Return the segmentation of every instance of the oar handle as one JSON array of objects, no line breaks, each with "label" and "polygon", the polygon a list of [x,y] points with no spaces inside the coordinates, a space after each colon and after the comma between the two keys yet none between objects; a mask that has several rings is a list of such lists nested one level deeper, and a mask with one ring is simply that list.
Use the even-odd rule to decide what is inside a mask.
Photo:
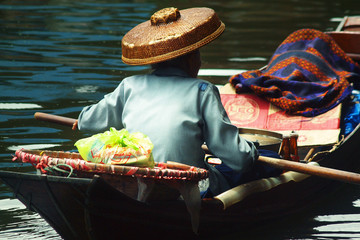
[{"label": "oar handle", "polygon": [[[298,162],[287,160],[263,156],[259,156],[258,161],[264,164],[269,165],[273,167],[289,171],[293,171],[302,173],[310,175],[317,176],[334,180],[342,181],[343,182],[356,184],[360,184],[360,174],[351,172],[345,171],[329,168],[313,165]],[[202,145],[202,148],[206,154],[211,154],[211,153],[206,145]]]},{"label": "oar handle", "polygon": [[167,161],[167,167],[170,168],[183,170],[187,171],[191,169],[192,167],[192,166],[185,164],[171,161]]},{"label": "oar handle", "polygon": [[34,115],[35,119],[39,120],[44,121],[50,122],[67,126],[71,126],[72,127],[76,120],[76,119],[65,117],[40,112],[36,112]]},{"label": "oar handle", "polygon": [[258,161],[274,167],[286,170],[293,171],[321,177],[340,181],[348,183],[360,184],[360,174],[336,169],[329,168],[297,162],[268,157],[263,156],[259,156]]}]

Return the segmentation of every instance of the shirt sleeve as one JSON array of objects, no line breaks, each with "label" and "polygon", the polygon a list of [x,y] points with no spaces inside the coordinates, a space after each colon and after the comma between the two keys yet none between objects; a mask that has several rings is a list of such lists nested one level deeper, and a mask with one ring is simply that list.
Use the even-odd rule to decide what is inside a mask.
[{"label": "shirt sleeve", "polygon": [[229,167],[233,169],[233,171],[240,173],[245,172],[251,168],[258,156],[258,152],[255,146],[252,142],[246,140],[239,135],[238,128],[231,123],[221,102],[220,94],[216,86],[210,84],[205,91],[202,101],[203,116],[204,122],[204,139],[210,151]]},{"label": "shirt sleeve", "polygon": [[124,128],[122,123],[123,97],[123,85],[121,82],[118,87],[112,92],[104,96],[105,97],[96,104],[84,107],[80,114],[78,118],[78,124],[79,130],[83,131],[94,132],[103,132],[110,129],[110,127],[115,127],[116,129],[120,129]]}]

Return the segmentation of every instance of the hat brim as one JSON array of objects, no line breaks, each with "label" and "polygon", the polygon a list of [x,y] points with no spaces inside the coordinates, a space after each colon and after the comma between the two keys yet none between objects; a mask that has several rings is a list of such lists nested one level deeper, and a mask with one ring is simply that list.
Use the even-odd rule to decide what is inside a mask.
[{"label": "hat brim", "polygon": [[124,63],[131,65],[146,65],[166,61],[175,58],[193,51],[209,43],[221,35],[225,29],[225,24],[221,22],[214,10],[207,8],[192,8],[180,11],[181,17],[178,21],[158,26],[154,26],[148,21],[138,25],[127,33],[122,40],[122,59]]}]

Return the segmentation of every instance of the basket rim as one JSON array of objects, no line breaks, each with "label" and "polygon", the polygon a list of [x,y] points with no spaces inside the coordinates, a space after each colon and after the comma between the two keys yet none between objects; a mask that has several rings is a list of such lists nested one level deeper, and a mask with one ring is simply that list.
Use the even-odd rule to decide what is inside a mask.
[{"label": "basket rim", "polygon": [[[42,169],[47,166],[55,166],[59,164],[65,164],[69,165],[77,171],[96,173],[105,173],[122,176],[133,176],[145,178],[151,178],[167,180],[178,180],[199,181],[208,177],[209,175],[206,169],[191,166],[183,164],[179,164],[177,169],[177,164],[160,163],[156,162],[154,168],[131,166],[106,164],[89,162],[82,159],[78,152],[43,150],[36,150],[20,149],[15,152],[15,156],[14,160],[20,160],[23,162],[31,163],[35,168]],[[183,169],[186,165],[188,169]]]}]

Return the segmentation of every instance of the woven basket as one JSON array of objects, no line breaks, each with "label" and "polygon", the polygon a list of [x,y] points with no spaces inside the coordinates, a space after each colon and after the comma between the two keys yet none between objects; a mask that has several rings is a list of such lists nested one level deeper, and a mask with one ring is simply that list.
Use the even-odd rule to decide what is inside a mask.
[{"label": "woven basket", "polygon": [[93,174],[99,173],[103,173],[120,176],[127,176],[158,179],[159,180],[175,180],[198,181],[207,178],[208,174],[207,170],[178,163],[156,163],[154,168],[145,168],[139,167],[118,165],[100,164],[84,161],[79,153],[71,152],[54,151],[28,150],[22,149],[16,151],[14,160],[18,159],[24,162],[32,163],[37,169],[41,169],[42,171],[46,171],[45,168],[59,165],[63,166],[64,165],[71,166],[72,169],[78,173],[81,172]]},{"label": "woven basket", "polygon": [[105,181],[119,191],[134,199],[138,199],[139,181],[139,177],[145,183],[150,183],[152,187],[145,201],[173,200],[178,198],[180,194],[176,186],[184,184],[188,182],[197,182],[208,177],[208,171],[204,169],[198,168],[183,164],[177,163],[156,163],[154,168],[145,168],[129,166],[102,164],[87,162],[83,160],[79,153],[72,152],[54,151],[30,150],[21,149],[16,151],[15,156],[13,160],[20,160],[25,163],[31,163],[36,169],[40,169],[42,173],[49,175],[54,175],[69,176],[69,172],[54,171],[54,169],[63,170],[67,170],[71,169],[73,176],[83,178],[92,178],[95,174],[98,175]]},{"label": "woven basket", "polygon": [[154,14],[149,21],[144,22],[136,26],[125,35],[122,40],[122,59],[124,63],[132,65],[143,65],[152,64],[172,59],[195,50],[209,43],[221,35],[225,29],[225,25],[221,21],[213,9],[207,8],[191,8],[178,11],[176,8],[167,8],[159,11]]}]

